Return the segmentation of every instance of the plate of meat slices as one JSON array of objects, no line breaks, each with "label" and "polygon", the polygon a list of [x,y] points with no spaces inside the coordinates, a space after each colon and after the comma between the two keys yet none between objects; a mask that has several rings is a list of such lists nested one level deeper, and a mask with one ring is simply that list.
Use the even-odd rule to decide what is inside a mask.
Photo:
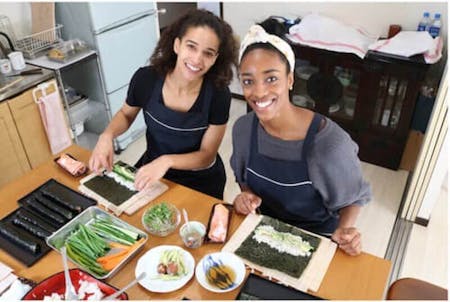
[{"label": "plate of meat slices", "polygon": [[193,257],[190,253],[178,246],[170,245],[161,245],[147,251],[138,261],[134,275],[138,276],[144,271],[147,276],[138,283],[148,290],[154,292],[165,293],[174,291],[182,287],[193,277],[195,266],[195,261]]}]

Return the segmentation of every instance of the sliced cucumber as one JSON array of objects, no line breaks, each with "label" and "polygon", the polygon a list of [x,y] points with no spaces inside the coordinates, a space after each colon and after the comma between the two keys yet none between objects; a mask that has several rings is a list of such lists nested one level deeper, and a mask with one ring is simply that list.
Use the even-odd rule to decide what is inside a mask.
[{"label": "sliced cucumber", "polygon": [[122,177],[127,180],[130,181],[134,182],[135,178],[135,168],[124,163],[120,161],[117,161],[113,166],[113,172],[114,172]]}]

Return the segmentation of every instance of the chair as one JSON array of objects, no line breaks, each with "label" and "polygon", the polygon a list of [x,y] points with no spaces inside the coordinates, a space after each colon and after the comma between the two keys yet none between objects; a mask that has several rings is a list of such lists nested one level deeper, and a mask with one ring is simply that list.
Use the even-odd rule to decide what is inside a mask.
[{"label": "chair", "polygon": [[398,280],[391,284],[388,291],[387,296],[387,300],[447,300],[448,294],[448,290],[446,289],[432,284],[418,279],[410,278],[403,278]]}]

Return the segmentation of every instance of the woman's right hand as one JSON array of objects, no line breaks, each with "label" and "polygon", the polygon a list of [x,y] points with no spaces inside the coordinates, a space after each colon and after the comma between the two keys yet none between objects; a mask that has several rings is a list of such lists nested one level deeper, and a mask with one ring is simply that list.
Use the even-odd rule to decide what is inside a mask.
[{"label": "woman's right hand", "polygon": [[252,213],[254,214],[256,209],[259,207],[262,201],[260,197],[250,192],[243,192],[241,193],[235,197],[234,202],[234,207],[237,212],[241,214],[248,215],[246,214]]},{"label": "woman's right hand", "polygon": [[111,136],[105,134],[101,134],[99,139],[93,151],[89,161],[89,168],[97,174],[101,174],[104,169],[108,171],[112,171],[113,159],[113,140]]}]

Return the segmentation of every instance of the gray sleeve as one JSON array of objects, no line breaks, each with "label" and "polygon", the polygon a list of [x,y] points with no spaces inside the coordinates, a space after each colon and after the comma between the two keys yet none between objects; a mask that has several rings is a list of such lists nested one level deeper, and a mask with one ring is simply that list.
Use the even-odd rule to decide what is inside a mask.
[{"label": "gray sleeve", "polygon": [[246,184],[246,169],[245,169],[249,155],[249,150],[252,120],[253,113],[250,113],[241,117],[234,123],[232,131],[232,145],[233,149],[232,154],[230,160],[230,164],[235,176],[236,182],[240,184]]},{"label": "gray sleeve", "polygon": [[311,179],[315,188],[319,191],[323,198],[325,206],[331,211],[335,212],[344,207],[354,204],[362,205],[368,203],[371,198],[371,189],[369,183],[363,179],[362,171],[360,161],[357,155],[358,151],[358,147],[348,134],[335,123],[327,118],[327,125],[317,135],[313,145],[309,156],[308,167]]}]

